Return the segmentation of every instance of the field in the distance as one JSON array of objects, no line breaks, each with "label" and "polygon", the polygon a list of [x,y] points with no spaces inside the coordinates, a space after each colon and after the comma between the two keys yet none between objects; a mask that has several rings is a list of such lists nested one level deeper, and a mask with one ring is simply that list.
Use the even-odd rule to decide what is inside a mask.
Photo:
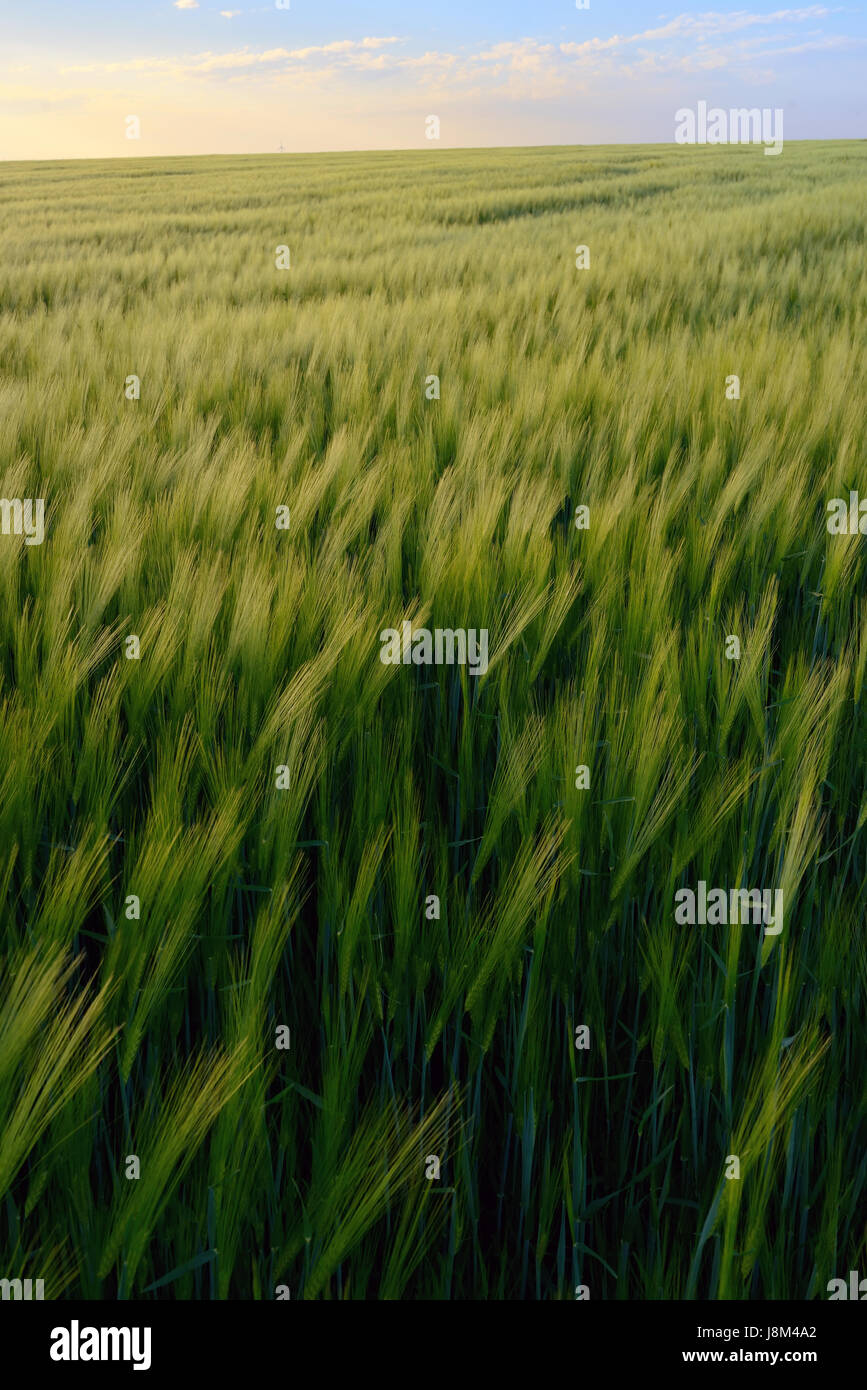
[{"label": "field in the distance", "polygon": [[[47,500],[44,544],[0,534],[0,1275],[46,1279],[46,1297],[273,1298],[279,1284],[297,1298],[571,1299],[583,1284],[592,1298],[826,1298],[827,1280],[865,1266],[867,981],[866,542],[826,530],[826,502],[867,492],[865,142],[758,147],[654,147],[151,160],[0,166],[0,497]],[[489,629],[490,670],[382,665],[378,633],[408,617],[425,627]],[[675,891],[698,885],[783,889],[785,929],[675,923]]]}]

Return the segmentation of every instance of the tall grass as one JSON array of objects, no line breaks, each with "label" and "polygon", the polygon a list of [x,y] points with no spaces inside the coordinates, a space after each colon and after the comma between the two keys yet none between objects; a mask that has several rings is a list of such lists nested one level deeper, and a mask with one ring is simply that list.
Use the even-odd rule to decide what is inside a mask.
[{"label": "tall grass", "polygon": [[[777,161],[754,149],[627,148],[122,161],[0,166],[0,494],[47,499],[45,544],[0,535],[0,1275],[46,1278],[48,1297],[272,1299],[281,1284],[296,1298],[562,1299],[583,1282],[593,1298],[824,1298],[827,1281],[865,1263],[867,962],[865,948],[867,565],[863,540],[826,532],[825,502],[867,485],[864,413],[867,318],[862,143],[789,144]],[[422,625],[490,629],[490,670],[382,665],[378,633],[407,617]],[[784,889],[785,930],[675,924],[674,892],[696,883]],[[575,269],[576,244],[591,247],[591,269]],[[291,246],[292,270],[275,269],[279,244]],[[591,507],[589,530],[571,524],[578,504]],[[124,399],[129,374],[141,377],[141,400]],[[740,636],[741,660],[726,660],[727,635]],[[427,1156],[441,1157],[440,1180],[425,1179]]]}]

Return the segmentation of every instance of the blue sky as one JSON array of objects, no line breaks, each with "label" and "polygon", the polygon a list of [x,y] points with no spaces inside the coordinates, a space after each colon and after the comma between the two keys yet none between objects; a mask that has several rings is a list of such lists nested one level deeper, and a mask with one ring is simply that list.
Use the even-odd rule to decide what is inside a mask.
[{"label": "blue sky", "polygon": [[[786,139],[867,137],[867,22],[863,6],[810,4],[659,8],[649,3],[591,0],[586,10],[569,0],[500,0],[352,3],[341,0],[291,0],[290,7],[233,0],[4,0],[0,16],[0,159],[88,157],[295,150],[428,147],[426,117],[438,116],[441,136],[435,147],[672,141],[677,108],[708,105],[783,108]],[[139,139],[126,138],[131,114],[139,118]]]}]

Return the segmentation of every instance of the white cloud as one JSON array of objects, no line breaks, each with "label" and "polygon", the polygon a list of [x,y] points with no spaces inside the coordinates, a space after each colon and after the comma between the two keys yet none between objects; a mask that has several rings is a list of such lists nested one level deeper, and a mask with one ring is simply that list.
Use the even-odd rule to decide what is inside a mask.
[{"label": "white cloud", "polygon": [[616,35],[604,40],[594,38],[580,43],[571,42],[559,44],[560,52],[569,55],[581,55],[604,50],[615,50],[626,45],[659,41],[665,39],[682,39],[700,42],[710,37],[735,33],[747,28],[802,22],[826,17],[833,12],[824,6],[815,5],[798,9],[776,11],[766,14],[757,14],[741,11],[728,13],[708,12],[696,15],[686,14],[678,15],[663,26],[630,35]]},{"label": "white cloud", "polygon": [[[759,14],[750,11],[683,13],[668,19],[658,27],[637,32],[556,44],[531,38],[484,44],[451,52],[428,51],[418,55],[398,49],[409,40],[395,36],[368,36],[294,48],[280,47],[153,57],[60,68],[63,73],[129,73],[182,80],[231,82],[237,91],[251,81],[308,88],[331,81],[348,84],[389,73],[392,99],[413,87],[430,99],[437,97],[496,97],[543,102],[581,89],[584,81],[621,79],[632,82],[671,75],[729,71],[733,77],[754,67],[761,58],[763,73],[772,57],[861,46],[864,40],[824,37],[822,19],[839,11],[817,4]],[[174,0],[178,8],[197,8],[197,0]],[[227,9],[219,13],[228,19],[242,12]]]},{"label": "white cloud", "polygon": [[360,40],[346,40],[291,50],[281,47],[253,53],[248,48],[221,54],[207,51],[184,58],[142,58],[110,63],[100,63],[60,68],[65,73],[127,72],[160,73],[176,77],[193,76],[259,67],[281,63],[301,63],[320,56],[339,55],[350,65],[355,61],[368,62],[370,51],[405,41],[397,37],[371,37]]},{"label": "white cloud", "polygon": [[173,0],[174,7],[183,10],[190,10],[199,8],[198,0]]}]

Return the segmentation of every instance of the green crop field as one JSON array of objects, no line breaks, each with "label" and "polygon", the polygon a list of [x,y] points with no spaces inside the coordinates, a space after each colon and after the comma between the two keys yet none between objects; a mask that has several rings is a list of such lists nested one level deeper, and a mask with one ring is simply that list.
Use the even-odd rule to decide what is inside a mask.
[{"label": "green crop field", "polygon": [[[46,1297],[72,1299],[826,1299],[827,1281],[867,1265],[867,944],[867,551],[865,547],[867,274],[864,211],[867,142],[741,147],[648,146],[2,164],[0,175],[0,1274],[44,1277]],[[386,630],[488,633],[486,662],[386,661]],[[684,921],[685,893],[759,889],[784,911]],[[835,498],[856,526],[829,528]]]}]

